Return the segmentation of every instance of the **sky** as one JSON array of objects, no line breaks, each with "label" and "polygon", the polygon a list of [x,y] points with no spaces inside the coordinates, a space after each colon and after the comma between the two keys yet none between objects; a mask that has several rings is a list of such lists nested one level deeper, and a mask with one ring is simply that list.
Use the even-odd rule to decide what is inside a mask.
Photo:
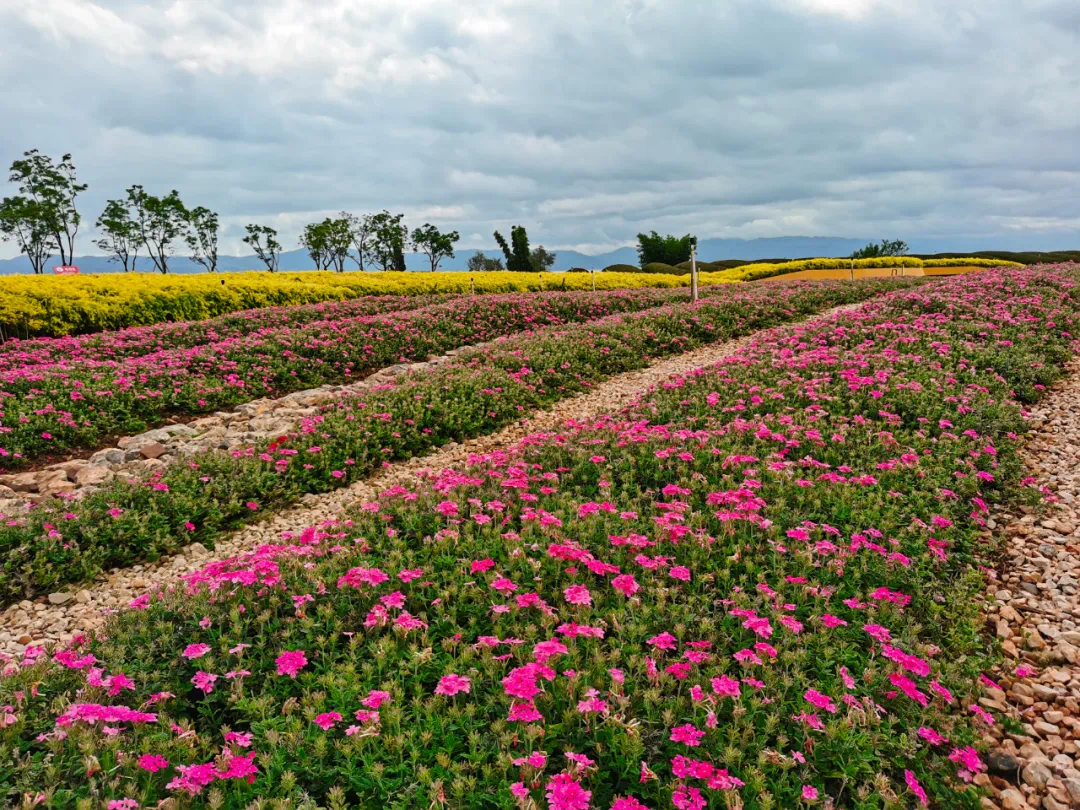
[{"label": "sky", "polygon": [[[493,246],[492,231],[526,224],[534,244],[596,253],[632,243],[639,230],[744,238],[776,236],[927,237],[1080,249],[1080,5],[1074,0],[187,0],[0,0],[0,164],[33,147],[55,156],[71,151],[87,190],[79,206],[91,224],[106,202],[137,182],[154,194],[177,189],[188,206],[205,205],[222,216],[222,253],[248,253],[239,240],[248,221],[273,225],[292,249],[303,224],[340,212],[402,211],[411,226],[429,222],[461,233],[460,248]],[[76,251],[95,254],[87,234]]]}]

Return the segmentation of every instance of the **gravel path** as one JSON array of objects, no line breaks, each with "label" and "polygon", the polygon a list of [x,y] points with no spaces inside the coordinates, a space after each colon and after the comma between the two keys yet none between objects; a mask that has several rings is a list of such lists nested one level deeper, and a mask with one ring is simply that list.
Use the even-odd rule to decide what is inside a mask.
[{"label": "gravel path", "polygon": [[[567,422],[619,412],[651,387],[671,377],[715,363],[754,341],[756,334],[710,346],[663,360],[646,368],[614,377],[581,394],[498,432],[462,443],[451,443],[433,453],[404,462],[392,464],[369,479],[327,494],[305,496],[299,505],[242,528],[228,538],[220,540],[211,552],[197,542],[187,547],[182,553],[154,563],[113,570],[109,575],[77,591],[50,594],[48,598],[16,603],[0,614],[0,654],[20,656],[27,645],[63,643],[76,634],[99,628],[108,614],[126,606],[139,594],[205,566],[212,560],[228,558],[270,542],[279,542],[283,531],[297,532],[333,519],[353,502],[374,499],[381,490],[397,485],[414,483],[418,473],[463,465],[469,454],[486,452],[515,443],[529,433],[556,429]],[[859,307],[859,303],[830,309],[811,317],[818,319]]]},{"label": "gravel path", "polygon": [[1023,510],[997,515],[991,529],[1001,532],[1004,542],[1003,576],[991,584],[988,599],[988,626],[1002,642],[1007,665],[992,677],[1005,690],[987,689],[981,703],[996,714],[1006,714],[1022,726],[1023,733],[1008,733],[1000,721],[990,731],[992,751],[989,761],[989,779],[995,798],[983,800],[987,810],[1024,810],[1029,807],[1053,810],[1080,806],[1080,591],[1080,361],[1073,361],[1068,377],[1031,411],[1031,434],[1022,452],[1031,473],[1059,499],[1047,510]]}]

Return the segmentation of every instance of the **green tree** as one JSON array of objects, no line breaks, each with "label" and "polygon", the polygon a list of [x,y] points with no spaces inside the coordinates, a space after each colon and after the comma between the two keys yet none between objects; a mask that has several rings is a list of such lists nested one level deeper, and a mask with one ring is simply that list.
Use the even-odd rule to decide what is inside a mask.
[{"label": "green tree", "polygon": [[3,199],[0,203],[0,237],[4,241],[14,240],[21,252],[27,256],[31,264],[34,274],[42,274],[46,263],[56,250],[56,239],[54,231],[49,227],[48,214],[42,210],[41,204],[22,195]]},{"label": "green tree", "polygon": [[691,249],[694,239],[690,234],[680,237],[669,235],[661,235],[653,230],[650,234],[638,233],[638,250],[639,264],[642,268],[651,263],[661,263],[673,266],[690,259]]},{"label": "green tree", "polygon": [[384,270],[395,270],[402,271],[406,270],[403,251],[409,235],[407,226],[403,222],[403,214],[392,215],[385,210],[372,216],[372,242],[371,246],[372,266],[378,265]]},{"label": "green tree", "polygon": [[335,219],[327,218],[322,224],[325,231],[326,247],[329,253],[328,264],[339,272],[344,272],[346,259],[349,258],[349,251],[353,244],[353,235],[351,225],[346,217]]},{"label": "green tree", "polygon": [[502,259],[495,257],[487,257],[482,251],[477,251],[474,255],[469,258],[467,262],[467,269],[471,272],[483,272],[504,271],[505,269]]},{"label": "green tree", "polygon": [[454,244],[461,238],[457,231],[442,233],[433,225],[426,223],[421,227],[414,229],[412,236],[412,244],[414,249],[428,257],[432,272],[436,272],[442,259],[454,257]]},{"label": "green tree", "polygon": [[248,235],[242,239],[254,252],[259,260],[265,263],[269,272],[275,272],[278,268],[278,254],[282,248],[277,239],[277,231],[269,226],[254,224],[249,224],[244,227]]},{"label": "green tree", "polygon": [[863,248],[857,250],[852,253],[851,258],[856,259],[874,258],[894,256],[902,256],[907,254],[909,249],[907,243],[901,240],[887,240],[883,239],[880,244],[870,243]]},{"label": "green tree", "polygon": [[127,190],[129,204],[134,214],[134,220],[138,227],[139,238],[147,249],[157,271],[163,274],[168,273],[168,260],[173,254],[173,243],[186,234],[188,213],[175,189],[163,197],[147,194],[141,185],[134,185]]},{"label": "green tree", "polygon": [[186,212],[188,231],[185,237],[193,261],[203,266],[211,273],[216,272],[218,257],[218,230],[219,224],[217,214],[202,206],[199,206]]},{"label": "green tree", "polygon": [[528,237],[526,230],[523,226],[514,226],[511,230],[511,241],[509,246],[505,239],[497,230],[494,234],[494,238],[504,253],[507,269],[511,271],[524,272],[529,272],[532,268]]},{"label": "green tree", "polygon": [[329,270],[330,255],[328,235],[324,221],[320,223],[313,223],[305,226],[300,238],[301,245],[306,249],[318,270]]},{"label": "green tree", "polygon": [[88,186],[77,182],[76,173],[71,154],[65,154],[57,165],[51,158],[35,149],[24,153],[23,158],[12,162],[8,181],[19,184],[19,191],[35,204],[32,210],[42,220],[38,228],[43,227],[52,234],[56,249],[60,252],[62,264],[67,265],[74,261],[74,243],[82,220],[75,205],[79,193],[86,190]]},{"label": "green tree", "polygon": [[115,261],[121,264],[125,273],[136,270],[136,261],[141,241],[138,224],[132,220],[128,205],[123,200],[109,200],[95,224],[96,228],[104,235],[94,243],[98,248],[110,254],[110,261]]},{"label": "green tree", "polygon": [[359,271],[364,269],[365,257],[370,255],[374,236],[374,215],[368,214],[359,216],[343,211],[340,215],[341,219],[345,220],[348,224],[353,249],[356,251],[356,255],[350,257],[357,263]]},{"label": "green tree", "polygon": [[541,245],[531,251],[530,256],[530,267],[535,272],[543,272],[550,271],[556,260],[557,254],[547,250]]}]

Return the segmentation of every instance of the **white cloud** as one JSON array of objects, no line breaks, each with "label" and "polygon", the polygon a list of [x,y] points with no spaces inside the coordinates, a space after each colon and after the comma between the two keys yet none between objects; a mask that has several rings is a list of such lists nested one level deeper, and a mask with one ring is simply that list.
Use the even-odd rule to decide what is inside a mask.
[{"label": "white cloud", "polygon": [[1080,18],[1074,0],[591,0],[115,0],[0,0],[0,70],[12,78],[0,99],[0,162],[34,146],[56,155],[71,151],[90,189],[84,197],[88,219],[135,181],[215,209],[232,229],[252,220],[276,224],[290,243],[304,223],[341,210],[402,210],[414,226],[427,219],[489,243],[492,230],[522,222],[538,244],[599,247],[623,245],[642,229],[747,237],[799,233],[869,236],[1076,232],[1080,216],[1080,106]]}]

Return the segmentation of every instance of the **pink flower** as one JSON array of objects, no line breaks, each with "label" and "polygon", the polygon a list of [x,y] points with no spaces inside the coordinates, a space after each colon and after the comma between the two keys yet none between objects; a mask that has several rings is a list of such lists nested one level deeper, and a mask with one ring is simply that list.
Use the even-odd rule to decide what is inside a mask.
[{"label": "pink flower", "polygon": [[549,810],[588,810],[592,793],[584,789],[574,777],[567,773],[558,773],[544,786],[547,794]]},{"label": "pink flower", "polygon": [[283,651],[277,658],[275,662],[277,666],[277,674],[282,675],[287,675],[292,678],[295,678],[299,671],[308,664],[308,660],[302,650],[300,651]]},{"label": "pink flower", "polygon": [[918,732],[919,736],[926,740],[933,745],[940,745],[948,743],[948,739],[941,735],[934,729],[930,727],[919,727]]},{"label": "pink flower", "polygon": [[682,743],[690,747],[696,747],[700,745],[700,740],[704,737],[706,732],[699,730],[691,724],[686,724],[672,729],[669,739],[672,741]]},{"label": "pink flower", "polygon": [[137,761],[137,766],[148,772],[153,773],[168,767],[169,763],[165,757],[155,754],[143,754]]},{"label": "pink flower", "polygon": [[904,774],[906,783],[908,787],[915,795],[924,807],[929,807],[928,797],[925,791],[919,783],[914,774],[909,770],[905,770]]},{"label": "pink flower", "polygon": [[470,567],[470,573],[472,574],[481,573],[494,567],[495,563],[492,559],[488,558],[481,560],[473,560]]},{"label": "pink flower", "polygon": [[616,798],[611,806],[610,810],[649,810],[649,808],[632,797]]},{"label": "pink flower", "polygon": [[218,677],[217,675],[201,671],[198,671],[191,679],[191,683],[206,694],[213,692],[214,684]]},{"label": "pink flower", "polygon": [[811,802],[817,800],[819,792],[815,787],[808,785],[804,785],[801,792],[802,798],[806,801]]},{"label": "pink flower", "polygon": [[570,604],[582,606],[588,606],[592,604],[592,600],[590,592],[585,586],[579,585],[572,585],[564,590],[564,598]]},{"label": "pink flower", "polygon": [[818,709],[822,709],[831,713],[836,713],[838,709],[829,696],[825,695],[815,689],[810,689],[805,692],[803,698]]},{"label": "pink flower", "polygon": [[389,692],[376,690],[372,690],[365,698],[360,701],[362,705],[368,708],[377,710],[382,704],[393,701]]},{"label": "pink flower", "polygon": [[512,703],[508,718],[509,722],[535,722],[543,720],[543,715],[539,712],[534,703],[526,702],[516,701]]},{"label": "pink flower", "polygon": [[677,645],[677,639],[669,633],[665,632],[646,640],[648,644],[658,649],[670,651],[676,649]]},{"label": "pink flower", "polygon": [[522,782],[519,781],[511,784],[510,789],[512,794],[517,798],[523,798],[529,796],[529,791]]},{"label": "pink flower", "polygon": [[317,715],[312,721],[326,732],[336,724],[342,720],[342,715],[337,712],[328,712]]},{"label": "pink flower", "polygon": [[196,659],[201,657],[211,651],[211,647],[204,643],[193,644],[188,645],[183,652],[182,656],[189,659]]},{"label": "pink flower", "polygon": [[691,573],[688,567],[680,566],[674,566],[669,571],[669,576],[678,580],[686,582],[689,582],[691,578]]},{"label": "pink flower", "polygon": [[471,683],[470,678],[451,673],[442,677],[435,689],[435,694],[447,696],[453,696],[461,692],[470,693],[471,689]]},{"label": "pink flower", "polygon": [[679,810],[704,810],[708,804],[698,788],[680,787],[675,790],[672,796],[672,803]]},{"label": "pink flower", "polygon": [[632,575],[628,574],[623,574],[614,578],[611,583],[614,588],[625,596],[629,597],[640,590],[640,586]]}]

